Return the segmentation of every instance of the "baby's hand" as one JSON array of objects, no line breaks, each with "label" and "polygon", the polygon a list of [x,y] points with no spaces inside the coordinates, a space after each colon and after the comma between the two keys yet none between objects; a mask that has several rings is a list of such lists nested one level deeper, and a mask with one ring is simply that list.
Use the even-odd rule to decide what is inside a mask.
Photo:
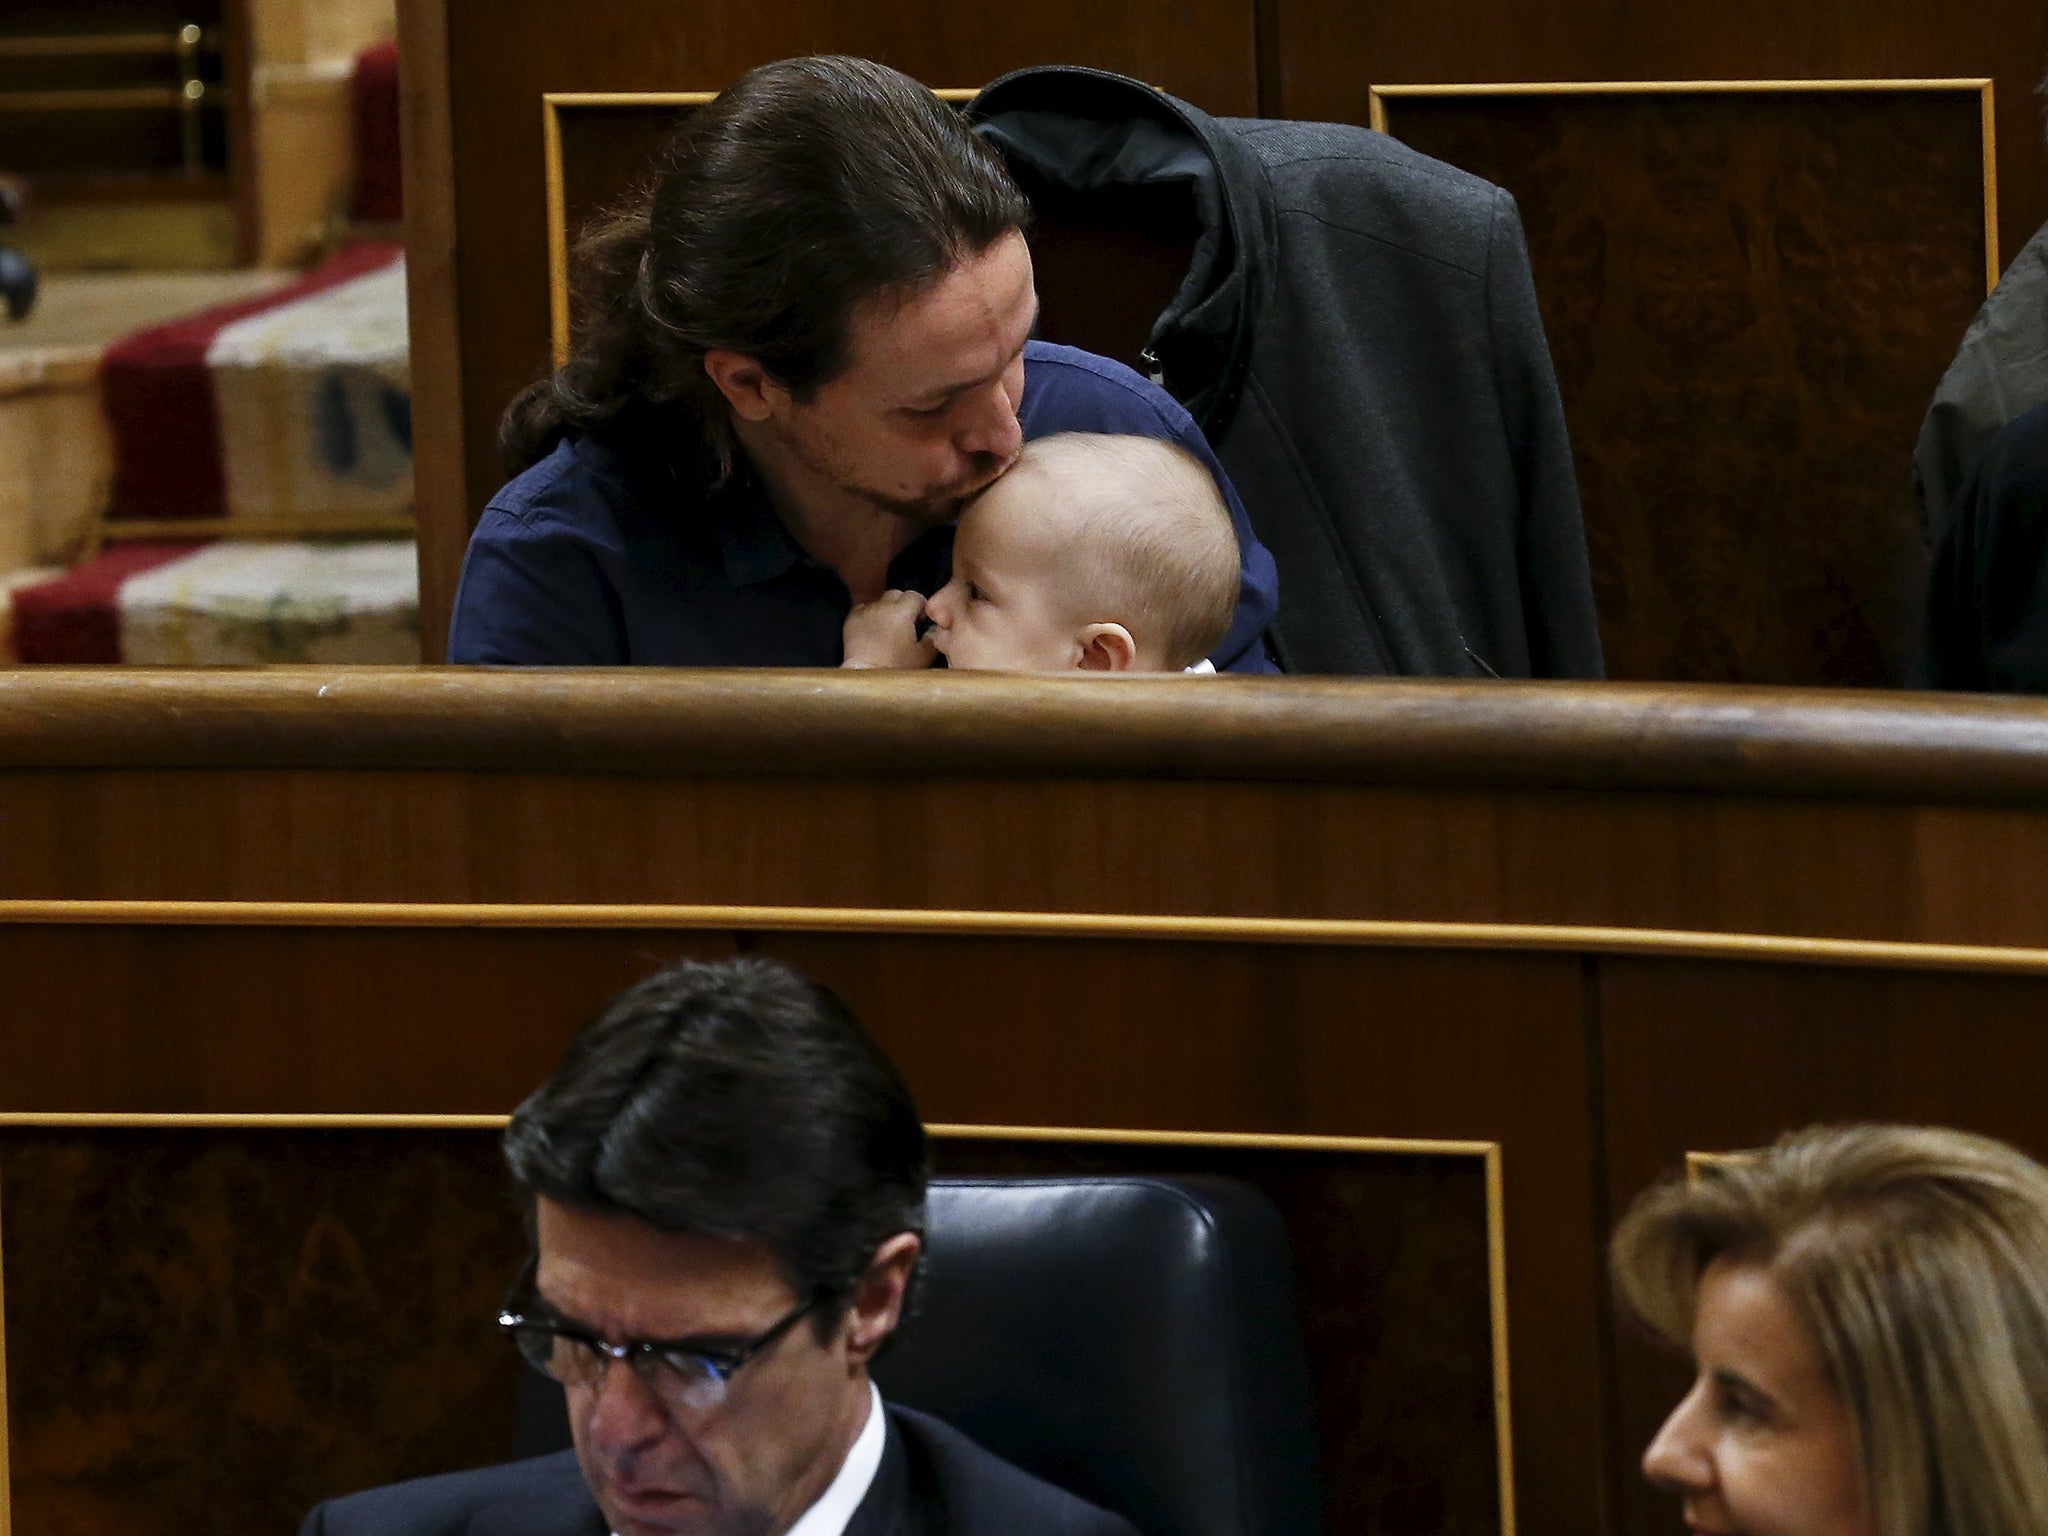
[{"label": "baby's hand", "polygon": [[918,592],[891,589],[877,600],[854,607],[845,622],[843,638],[844,668],[923,668],[931,666],[937,652],[930,638],[918,639],[916,627],[925,610],[925,599]]}]

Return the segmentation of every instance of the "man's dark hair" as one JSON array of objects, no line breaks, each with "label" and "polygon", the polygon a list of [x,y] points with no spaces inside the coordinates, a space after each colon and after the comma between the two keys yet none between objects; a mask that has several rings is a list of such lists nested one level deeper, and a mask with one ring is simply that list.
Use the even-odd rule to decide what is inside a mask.
[{"label": "man's dark hair", "polygon": [[708,351],[726,349],[750,355],[800,400],[847,367],[852,313],[866,299],[914,294],[1028,221],[1030,208],[993,150],[926,87],[893,69],[861,59],[826,56],[787,60],[754,69],[690,115],[665,145],[653,181],[587,227],[571,260],[576,333],[569,363],[520,394],[503,417],[499,443],[512,473],[535,463],[570,431],[611,436],[625,451],[673,455],[679,445],[708,445],[724,470],[733,450],[724,402],[702,367]]},{"label": "man's dark hair", "polygon": [[629,1215],[658,1229],[764,1245],[801,1298],[818,1300],[820,1333],[833,1326],[883,1241],[901,1232],[923,1232],[927,1170],[924,1134],[915,1104],[901,1076],[834,992],[777,962],[746,958],[714,963],[684,963],[660,972],[620,995],[572,1042],[554,1075],[518,1107],[504,1136],[505,1158],[530,1211],[537,1196],[591,1211]]}]

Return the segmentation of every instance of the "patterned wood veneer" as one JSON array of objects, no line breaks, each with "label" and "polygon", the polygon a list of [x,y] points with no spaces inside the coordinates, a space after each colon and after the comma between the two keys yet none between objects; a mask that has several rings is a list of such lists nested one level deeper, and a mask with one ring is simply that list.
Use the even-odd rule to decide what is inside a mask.
[{"label": "patterned wood veneer", "polygon": [[387,1480],[503,1459],[511,1437],[515,1357],[497,1339],[491,1321],[524,1247],[490,1132],[46,1130],[0,1132],[0,1255],[4,1255],[13,1530],[45,1536],[166,1536],[193,1531],[288,1532],[317,1498]]},{"label": "patterned wood veneer", "polygon": [[[524,1248],[491,1130],[15,1127],[0,1129],[0,1252],[3,1256],[13,1529],[43,1536],[179,1536],[198,1530],[289,1531],[317,1498],[408,1476],[501,1460],[511,1452],[515,1364],[489,1321]],[[1183,1172],[1247,1178],[1275,1200],[1289,1226],[1318,1403],[1332,1529],[1502,1536],[1495,1435],[1486,1161],[1474,1153],[1021,1141],[978,1137],[937,1143],[940,1173]]]},{"label": "patterned wood veneer", "polygon": [[1916,635],[1924,561],[1910,504],[1910,456],[1924,406],[1986,289],[1981,98],[1970,90],[1387,98],[1388,130],[1407,144],[1508,187],[1521,204],[1543,310],[1574,440],[1610,673],[1617,678],[1874,685],[1900,682]]}]

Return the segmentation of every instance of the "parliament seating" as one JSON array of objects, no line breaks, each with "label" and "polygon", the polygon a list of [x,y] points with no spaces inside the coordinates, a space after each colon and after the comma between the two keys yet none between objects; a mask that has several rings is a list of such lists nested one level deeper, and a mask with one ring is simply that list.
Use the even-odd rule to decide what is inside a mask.
[{"label": "parliament seating", "polygon": [[1323,1529],[1314,1396],[1295,1301],[1288,1228],[1279,1210],[1253,1187],[1234,1180],[1097,1177],[1073,1179],[947,1179],[932,1189],[929,1259],[921,1308],[877,1365],[876,1379],[889,1397],[938,1416],[1005,1457],[1160,1536],[1312,1536]]},{"label": "parliament seating", "polygon": [[[1425,1506],[1440,1530],[1492,1534],[1512,1522],[1498,1389],[1505,1362],[1485,1149],[1324,1139],[1313,1145],[1180,1133],[1139,1140],[1082,1128],[937,1126],[931,1298],[880,1371],[885,1392],[941,1415],[1055,1481],[1138,1516],[1160,1532],[1297,1532],[1316,1529],[1317,1460],[1330,1467],[1334,1519],[1391,1530]],[[498,1299],[520,1267],[526,1241],[496,1153],[501,1117],[15,1116],[0,1116],[0,1222],[4,1222],[11,1504],[18,1528],[172,1536],[217,1515],[249,1527],[288,1530],[317,1499],[561,1446],[566,1426],[534,1413],[533,1377],[494,1326]],[[489,1478],[443,1488],[449,1499],[502,1497]],[[1347,1219],[1372,1240],[1343,1241]]]},{"label": "parliament seating", "polygon": [[[932,1121],[987,1130],[940,1144],[941,1174],[1212,1173],[1254,1182],[1289,1217],[1334,1528],[1475,1532],[1631,1529],[1658,1517],[1631,1469],[1684,1372],[1612,1317],[1599,1252],[1614,1212],[1689,1154],[1753,1146],[1796,1124],[1860,1117],[1956,1124],[2048,1152],[2040,1099],[2048,924],[2034,893],[2048,849],[2048,717],[2026,700],[1710,688],[1139,679],[284,668],[250,672],[26,671],[0,685],[0,962],[13,1028],[0,1033],[0,1111],[33,1115],[502,1115],[551,1069],[570,1032],[622,986],[675,957],[749,951],[783,958],[839,989],[900,1064]],[[240,1295],[297,1287],[312,1302],[405,1295],[422,1257],[363,1185],[352,1218],[333,1222],[287,1178],[262,1203],[300,1223],[281,1272],[250,1270]],[[0,1189],[17,1505],[34,1479],[88,1475],[54,1387],[72,1363],[35,1360],[65,1332],[34,1326],[23,1193]],[[332,1492],[505,1455],[510,1424],[470,1410],[463,1444],[435,1441],[409,1391],[346,1373],[344,1400],[403,1404],[377,1436],[355,1429],[323,1451]],[[500,1299],[519,1241],[484,1137],[468,1185],[428,1175],[469,1297],[438,1315],[465,1328]],[[82,1202],[69,1173],[48,1194],[48,1245]],[[470,1364],[456,1380],[509,1404],[511,1380]],[[354,1256],[374,1230],[399,1250],[389,1269]],[[77,1284],[58,1268],[41,1305],[68,1305]],[[376,1309],[354,1300],[332,1314],[354,1329]],[[1377,1479],[1394,1447],[1413,1482]]]},{"label": "parliament seating", "polygon": [[[49,671],[0,678],[0,1243],[3,1511],[19,1530],[275,1529],[323,1494],[504,1456],[515,1361],[479,1334],[521,1252],[493,1129],[604,997],[677,955],[775,954],[837,987],[906,1069],[952,1176],[1215,1175],[1254,1184],[1280,1211],[1294,1252],[1331,1530],[1493,1536],[1636,1532],[1670,1523],[1634,1463],[1686,1374],[1613,1314],[1599,1255],[1614,1214],[1657,1175],[1817,1119],[1951,1122],[2048,1154],[2040,1015],[2048,999],[2048,718],[2030,703],[1766,687],[1217,683],[709,674],[467,675],[337,664],[236,675]],[[858,51],[954,89],[1048,60],[1115,68],[1219,113],[1366,123],[1507,186],[1520,200],[1576,445],[1610,670],[1623,678],[1788,684],[1895,683],[1912,620],[1905,470],[1919,413],[1987,279],[2048,213],[2031,0],[1883,14],[1862,7],[1564,8],[1521,23],[1476,0],[1199,0],[1109,8],[1066,0],[935,22],[922,6],[610,0],[601,25],[557,0],[403,8],[404,167],[423,638],[440,642],[468,529],[499,477],[493,430],[503,403],[554,355],[558,253],[579,214],[624,184],[680,99],[796,49]],[[1113,302],[1063,312],[1124,354],[1175,253],[1125,256]],[[1112,232],[1057,230],[1042,256],[1083,294]]]},{"label": "parliament seating", "polygon": [[[675,115],[753,65],[805,50],[866,53],[946,90],[972,91],[1021,66],[1093,65],[1151,83],[1213,114],[1368,125],[1506,187],[1518,201],[1571,433],[1609,675],[1625,679],[1896,687],[1907,676],[1925,562],[1912,509],[1910,460],[1922,412],[1991,279],[2048,214],[2048,162],[2031,93],[2040,68],[2029,0],[1973,0],[1956,10],[1870,18],[1840,6],[1821,19],[1741,0],[1740,18],[1636,6],[1624,20],[1570,6],[1539,26],[1502,28],[1480,0],[1414,0],[1363,10],[1339,0],[1203,0],[1174,14],[1057,3],[960,27],[928,25],[916,9],[869,14],[814,0],[768,14],[721,2],[688,27],[660,0],[620,0],[601,29],[578,26],[558,0],[514,0],[485,14],[430,0],[401,18],[408,84],[405,165],[415,335],[423,637],[437,655],[470,526],[502,478],[494,430],[504,403],[559,355],[567,309],[562,266],[570,233],[634,181]],[[1112,228],[1051,206],[1041,234],[1048,328],[1129,358],[1170,291],[1184,231],[1133,202]]]},{"label": "parliament seating", "polygon": [[[1313,1397],[1297,1312],[1287,1225],[1276,1207],[1251,1186],[1228,1180],[1093,1176],[1061,1179],[941,1179],[931,1186],[926,1264],[916,1306],[876,1365],[876,1379],[887,1399],[933,1414],[1019,1466],[1160,1536],[1310,1536],[1323,1530]],[[568,1445],[560,1387],[531,1371],[522,1383],[522,1457]]]}]

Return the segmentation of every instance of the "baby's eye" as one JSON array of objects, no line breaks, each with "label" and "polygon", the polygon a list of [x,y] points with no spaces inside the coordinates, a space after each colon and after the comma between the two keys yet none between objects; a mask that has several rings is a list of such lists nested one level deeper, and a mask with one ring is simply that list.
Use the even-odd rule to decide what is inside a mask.
[{"label": "baby's eye", "polygon": [[985,595],[976,582],[971,581],[967,583],[966,589],[969,600],[976,602],[986,601]]}]

